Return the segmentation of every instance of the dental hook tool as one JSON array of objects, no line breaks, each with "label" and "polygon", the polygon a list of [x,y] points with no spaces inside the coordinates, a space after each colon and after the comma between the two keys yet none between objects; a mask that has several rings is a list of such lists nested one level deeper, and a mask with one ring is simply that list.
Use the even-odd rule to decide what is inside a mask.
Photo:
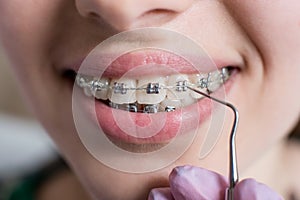
[{"label": "dental hook tool", "polygon": [[238,173],[237,159],[236,150],[235,138],[236,138],[237,127],[239,120],[239,114],[236,108],[231,104],[218,99],[211,96],[200,91],[189,86],[187,86],[187,88],[210,99],[214,101],[224,105],[228,107],[233,111],[234,115],[234,119],[231,131],[229,142],[229,187],[228,189],[227,187],[225,200],[234,200],[234,189],[237,183],[239,178]]}]

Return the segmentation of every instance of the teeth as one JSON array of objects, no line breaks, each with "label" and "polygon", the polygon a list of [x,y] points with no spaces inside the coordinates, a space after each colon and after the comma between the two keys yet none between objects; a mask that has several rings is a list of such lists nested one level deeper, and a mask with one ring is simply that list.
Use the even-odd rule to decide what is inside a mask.
[{"label": "teeth", "polygon": [[159,109],[159,106],[156,104],[152,105],[146,105],[143,110],[144,113],[157,113]]},{"label": "teeth", "polygon": [[210,72],[208,75],[208,83],[207,88],[209,92],[213,92],[217,90],[223,83],[223,81],[221,73],[218,71],[214,71],[216,72]]},{"label": "teeth", "polygon": [[138,106],[135,104],[129,104],[126,108],[127,111],[134,112],[138,112]]},{"label": "teeth", "polygon": [[[191,92],[190,95],[192,98],[198,100],[204,97],[204,96],[195,92]],[[201,92],[206,93],[207,93],[207,90],[205,89],[199,89]]]},{"label": "teeth", "polygon": [[196,102],[203,97],[203,96],[188,89],[188,86],[196,87],[204,93],[208,94],[217,90],[229,79],[230,73],[228,68],[223,68],[219,71],[215,71],[205,74],[195,74],[189,75],[183,74],[175,75],[171,75],[167,77],[149,77],[138,80],[124,78],[111,80],[104,77],[100,79],[90,76],[78,74],[75,81],[78,86],[84,90],[85,95],[89,96],[93,96],[97,99],[107,102],[110,107],[127,111],[134,112],[154,113],[159,112],[171,112],[182,107],[190,105]]},{"label": "teeth", "polygon": [[[137,87],[140,88],[148,88],[145,90],[137,90],[136,94],[137,102],[140,104],[158,104],[164,100],[166,95],[166,90],[164,89],[160,89],[166,85],[166,78],[160,77],[151,77],[151,78],[139,80],[138,81]],[[159,86],[159,88],[156,87]]]},{"label": "teeth", "polygon": [[[205,93],[207,93],[207,88],[206,88],[204,83],[208,81],[206,81],[207,79],[207,75],[201,74],[194,74],[196,75],[191,75],[190,78],[191,83],[195,85],[198,85],[198,89]],[[191,97],[198,100],[204,97],[203,95],[193,92],[190,92]]]},{"label": "teeth", "polygon": [[189,94],[191,92],[187,90],[186,85],[188,81],[189,83],[188,75],[171,75],[168,80],[167,85],[170,86],[176,86],[168,90],[167,93],[167,98],[172,100],[177,99],[183,99],[187,97]]},{"label": "teeth", "polygon": [[75,80],[77,85],[82,88],[88,87],[89,82],[93,80],[93,77],[89,76],[81,75],[77,76],[76,75],[76,80]]},{"label": "teeth", "polygon": [[98,80],[100,79],[92,81],[91,88],[91,89],[93,92],[93,94],[97,100],[98,99],[107,100],[108,98],[107,96],[109,83],[109,79],[107,78],[101,78],[103,79]]},{"label": "teeth", "polygon": [[94,78],[90,76],[80,75],[81,76],[77,76],[75,82],[76,80],[76,83],[79,87],[83,88],[85,95],[91,97],[93,95],[91,90],[90,83],[93,79]]},{"label": "teeth", "polygon": [[167,106],[165,109],[166,112],[172,112],[176,110],[176,107],[172,106]]},{"label": "teeth", "polygon": [[112,79],[110,85],[110,87],[113,89],[108,91],[108,99],[113,102],[117,104],[132,103],[136,102],[136,91],[130,88],[136,88],[136,81],[137,80],[121,78],[123,79]]},{"label": "teeth", "polygon": [[181,100],[175,99],[177,100],[171,100],[167,98],[165,100],[160,103],[161,107],[166,108],[167,106],[171,106],[177,108],[181,108],[182,106]]},{"label": "teeth", "polygon": [[190,105],[197,102],[197,100],[193,98],[191,98],[193,97],[189,95],[188,97],[181,100],[181,103],[183,107],[186,106]]},{"label": "teeth", "polygon": [[84,94],[89,97],[93,96],[93,94],[90,88],[91,87],[84,87],[83,91],[84,89]]}]

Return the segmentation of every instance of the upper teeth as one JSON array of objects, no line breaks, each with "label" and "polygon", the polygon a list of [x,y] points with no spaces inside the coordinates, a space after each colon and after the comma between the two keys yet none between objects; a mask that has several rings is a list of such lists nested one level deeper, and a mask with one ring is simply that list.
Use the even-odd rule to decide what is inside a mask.
[{"label": "upper teeth", "polygon": [[[140,112],[145,112],[149,113],[161,111],[172,111],[179,107],[185,106],[193,103],[204,96],[195,93],[187,89],[187,86],[196,87],[208,93],[214,92],[229,78],[230,74],[228,68],[221,68],[223,69],[204,74],[196,74],[188,75],[184,74],[176,75],[172,75],[165,77],[147,77],[137,80],[127,78],[111,79],[104,77],[100,79],[95,77],[79,74],[76,76],[76,83],[79,87],[83,88],[86,95],[89,96],[93,96],[97,99],[105,100],[109,99],[109,106],[120,109],[126,108],[124,109],[135,112],[139,112],[138,106],[144,109]],[[147,104],[143,106],[139,104]]]}]

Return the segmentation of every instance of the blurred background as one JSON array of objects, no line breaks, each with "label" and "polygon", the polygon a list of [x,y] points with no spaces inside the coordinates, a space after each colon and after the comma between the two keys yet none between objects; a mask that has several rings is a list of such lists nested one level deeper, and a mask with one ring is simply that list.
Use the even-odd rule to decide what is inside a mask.
[{"label": "blurred background", "polygon": [[14,77],[13,76],[11,68],[0,44],[0,190],[4,183],[7,185],[7,182],[18,179],[26,174],[32,173],[32,172],[56,158],[55,147],[39,123],[35,120],[33,116],[26,107],[21,96]]}]

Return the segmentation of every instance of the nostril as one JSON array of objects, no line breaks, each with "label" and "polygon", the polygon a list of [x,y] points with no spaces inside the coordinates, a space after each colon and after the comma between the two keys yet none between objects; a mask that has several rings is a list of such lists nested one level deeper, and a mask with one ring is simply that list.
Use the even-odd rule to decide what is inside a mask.
[{"label": "nostril", "polygon": [[86,12],[85,17],[90,20],[95,21],[97,21],[98,22],[103,20],[101,16],[95,11],[89,10],[91,11]]},{"label": "nostril", "polygon": [[136,25],[151,26],[159,26],[166,23],[174,18],[179,13],[172,11],[174,10],[162,9],[152,9],[154,10],[150,10],[144,13],[137,18],[138,19]]},{"label": "nostril", "polygon": [[95,1],[89,0],[82,1],[76,0],[77,4],[77,8],[79,12],[83,17],[95,20],[107,24],[111,27],[118,31],[122,31],[126,30],[130,28],[139,28],[147,26],[160,26],[170,21],[185,10],[191,4],[183,3],[178,3],[178,1],[168,0],[163,1],[159,0],[145,0],[141,1],[135,0],[124,0],[120,5],[120,1],[116,0],[99,0]]},{"label": "nostril", "polygon": [[100,28],[101,26],[101,31],[105,30],[110,33],[114,33],[114,32],[113,28],[114,29],[111,25],[111,24],[95,11],[91,11],[86,15],[88,19],[88,20],[94,24],[95,24]]},{"label": "nostril", "polygon": [[92,11],[90,12],[89,13],[89,17],[93,19],[99,19],[100,18],[99,14],[95,13],[97,12]]},{"label": "nostril", "polygon": [[151,16],[155,16],[153,15],[160,16],[172,16],[177,13],[171,10],[165,9],[152,9],[154,10],[150,10],[142,14],[140,17]]},{"label": "nostril", "polygon": [[174,13],[174,11],[166,9],[154,9],[149,11],[146,13],[159,14],[163,14]]}]

